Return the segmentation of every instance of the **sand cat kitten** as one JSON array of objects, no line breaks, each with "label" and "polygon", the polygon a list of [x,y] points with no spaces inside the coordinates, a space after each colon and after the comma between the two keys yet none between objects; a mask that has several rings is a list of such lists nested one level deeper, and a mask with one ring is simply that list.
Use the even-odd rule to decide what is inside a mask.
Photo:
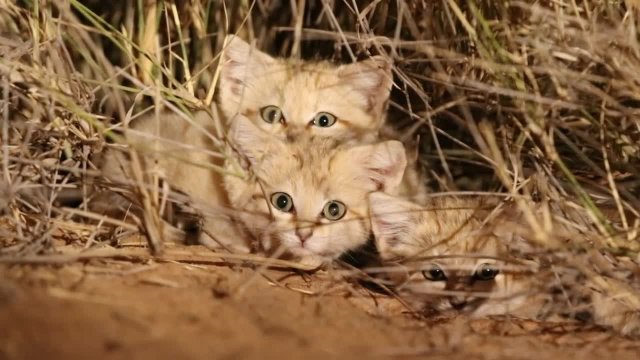
[{"label": "sand cat kitten", "polygon": [[[504,315],[541,319],[552,319],[559,316],[583,319],[592,318],[596,323],[613,327],[624,334],[640,334],[640,285],[635,278],[636,289],[630,283],[634,274],[616,276],[587,271],[598,252],[580,257],[572,253],[565,255],[561,252],[546,253],[523,236],[525,224],[514,209],[507,206],[503,213],[492,212],[499,202],[474,198],[433,198],[422,206],[381,193],[375,193],[370,196],[372,227],[380,254],[387,264],[403,264],[398,268],[406,271],[390,276],[399,294],[406,297],[416,308],[428,314],[450,315],[460,313],[467,313],[473,316]],[[566,227],[559,226],[556,237],[566,239],[582,235]]]},{"label": "sand cat kitten", "polygon": [[376,136],[384,118],[384,110],[392,84],[391,66],[388,62],[379,57],[346,65],[334,65],[328,62],[312,62],[300,60],[274,58],[256,49],[238,37],[230,35],[226,39],[219,87],[221,108],[229,123],[237,115],[245,116],[261,129],[281,137],[295,137],[306,131],[319,135],[350,138],[368,134]]},{"label": "sand cat kitten", "polygon": [[[302,135],[291,141],[282,140],[265,133],[244,117],[238,117],[232,126],[230,137],[237,145],[240,152],[246,156],[257,181],[229,176],[225,179],[231,204],[247,213],[243,220],[249,230],[258,224],[261,231],[266,225],[267,231],[254,232],[266,249],[273,251],[281,246],[294,257],[319,262],[330,260],[365,243],[369,237],[368,203],[367,194],[380,189],[390,192],[396,191],[404,173],[406,162],[404,148],[399,141],[389,141],[367,144],[340,141],[334,138],[324,136]],[[268,220],[268,224],[260,224],[260,218]]]}]

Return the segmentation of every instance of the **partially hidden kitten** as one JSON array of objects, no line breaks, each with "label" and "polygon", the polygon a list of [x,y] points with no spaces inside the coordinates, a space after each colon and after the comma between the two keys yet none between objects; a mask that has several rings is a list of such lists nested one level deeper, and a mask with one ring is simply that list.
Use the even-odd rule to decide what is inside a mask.
[{"label": "partially hidden kitten", "polygon": [[581,320],[591,319],[598,324],[612,327],[623,334],[640,335],[640,283],[636,274],[620,272],[616,273],[611,263],[619,260],[605,256],[595,250],[579,255],[562,251],[561,243],[586,235],[559,223],[554,231],[555,245],[541,247],[534,242],[523,218],[512,204],[501,204],[497,199],[440,197],[433,198],[420,205],[382,193],[373,193],[370,197],[372,228],[380,255],[390,272],[386,277],[397,292],[419,311],[431,315],[451,315],[466,313],[476,317],[491,315],[508,315],[525,318],[550,320],[569,317]]},{"label": "partially hidden kitten", "polygon": [[232,125],[230,137],[237,145],[239,152],[245,155],[254,178],[226,176],[226,186],[231,204],[235,207],[244,211],[240,218],[268,252],[282,251],[308,263],[318,263],[335,259],[343,253],[363,245],[370,236],[368,194],[382,189],[392,193],[398,190],[406,165],[405,150],[401,143],[393,140],[380,142],[341,141],[332,137],[303,134],[290,141],[271,136],[257,127],[248,118],[238,117]]},{"label": "partially hidden kitten", "polygon": [[384,120],[384,112],[393,82],[390,63],[381,57],[373,57],[367,60],[345,65],[337,65],[324,61],[307,61],[288,58],[274,58],[252,46],[235,35],[230,35],[226,38],[221,63],[221,73],[219,87],[220,108],[229,122],[239,114],[249,119],[262,130],[283,138],[294,138],[305,132],[320,135],[351,139],[357,137],[376,136]]}]

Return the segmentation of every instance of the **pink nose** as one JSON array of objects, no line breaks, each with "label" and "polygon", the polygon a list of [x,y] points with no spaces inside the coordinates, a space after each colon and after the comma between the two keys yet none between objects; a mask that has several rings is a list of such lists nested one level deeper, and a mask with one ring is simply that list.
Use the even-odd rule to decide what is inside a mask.
[{"label": "pink nose", "polygon": [[297,228],[295,232],[301,242],[302,243],[303,243],[309,238],[313,235],[313,229],[310,227],[306,227],[302,228]]}]

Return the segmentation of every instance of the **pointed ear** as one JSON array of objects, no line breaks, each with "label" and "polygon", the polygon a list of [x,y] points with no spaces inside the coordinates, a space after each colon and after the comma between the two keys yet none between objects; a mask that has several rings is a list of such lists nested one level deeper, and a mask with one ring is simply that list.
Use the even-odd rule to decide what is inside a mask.
[{"label": "pointed ear", "polygon": [[382,259],[390,259],[396,257],[409,257],[415,255],[416,249],[411,243],[412,237],[412,231],[415,227],[416,223],[419,219],[421,207],[411,202],[380,192],[375,192],[370,194],[369,199],[369,203],[372,231],[374,235],[376,245]]},{"label": "pointed ear", "polygon": [[390,193],[394,193],[402,180],[407,163],[406,158],[405,149],[401,142],[394,140],[390,140],[371,145],[356,146],[340,154],[344,163],[347,164],[346,168],[353,170],[354,181],[362,183],[371,191],[384,191]]},{"label": "pointed ear", "polygon": [[267,54],[256,49],[256,48],[235,35],[228,35],[225,39],[225,46],[223,52],[220,82],[220,90],[223,96],[228,99],[238,101],[244,87],[251,85],[251,81],[255,79],[265,72],[265,68],[276,60]]},{"label": "pointed ear", "polygon": [[352,87],[355,92],[361,95],[365,110],[368,112],[380,112],[384,103],[388,100],[393,82],[392,67],[390,61],[384,57],[380,56],[375,56],[366,60],[347,65],[343,65],[338,69],[340,78],[347,84]]}]

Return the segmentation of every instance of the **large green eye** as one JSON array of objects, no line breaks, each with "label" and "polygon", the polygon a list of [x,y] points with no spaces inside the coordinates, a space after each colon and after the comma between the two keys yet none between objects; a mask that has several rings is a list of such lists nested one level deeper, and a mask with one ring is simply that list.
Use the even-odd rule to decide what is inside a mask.
[{"label": "large green eye", "polygon": [[337,120],[335,116],[329,113],[325,112],[319,112],[314,118],[312,122],[313,125],[319,127],[329,127],[335,124],[336,120]]},{"label": "large green eye", "polygon": [[334,221],[341,219],[346,213],[346,206],[340,201],[333,200],[326,203],[323,209],[322,214],[325,218],[329,220]]},{"label": "large green eye", "polygon": [[485,264],[480,265],[480,267],[475,271],[474,275],[473,275],[475,279],[485,281],[493,280],[497,275],[500,271],[490,264],[485,263]]},{"label": "large green eye", "polygon": [[434,264],[430,269],[422,271],[423,276],[428,280],[435,281],[446,281],[447,279],[445,272],[437,265]]},{"label": "large green eye", "polygon": [[279,210],[283,212],[291,212],[293,209],[293,201],[290,195],[283,192],[277,192],[271,195],[271,202],[274,207]]},{"label": "large green eye", "polygon": [[265,107],[261,109],[261,116],[264,121],[271,124],[274,123],[283,121],[283,115],[281,109],[276,106],[271,105]]}]

